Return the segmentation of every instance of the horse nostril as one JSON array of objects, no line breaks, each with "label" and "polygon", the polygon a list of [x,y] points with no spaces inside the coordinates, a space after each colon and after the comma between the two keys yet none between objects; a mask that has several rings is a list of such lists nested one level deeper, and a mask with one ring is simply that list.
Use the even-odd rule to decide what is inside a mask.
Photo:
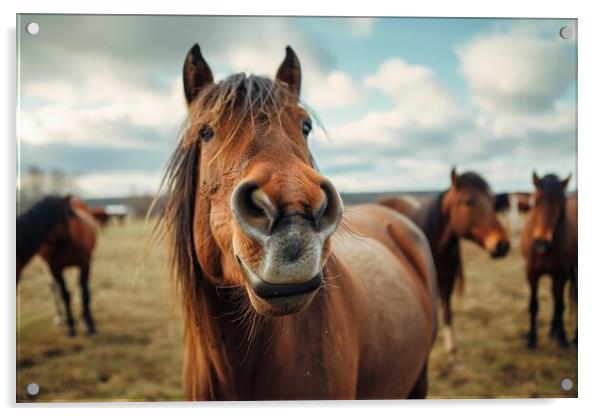
[{"label": "horse nostril", "polygon": [[256,182],[248,180],[241,183],[237,186],[232,195],[231,202],[231,208],[235,218],[239,224],[248,234],[263,241],[270,233],[273,225],[278,215],[278,210],[267,195],[261,190]]},{"label": "horse nostril", "polygon": [[328,235],[332,234],[336,230],[342,218],[343,208],[341,199],[338,193],[330,181],[324,179],[320,186],[325,196],[325,200],[315,217],[315,222],[318,229]]}]

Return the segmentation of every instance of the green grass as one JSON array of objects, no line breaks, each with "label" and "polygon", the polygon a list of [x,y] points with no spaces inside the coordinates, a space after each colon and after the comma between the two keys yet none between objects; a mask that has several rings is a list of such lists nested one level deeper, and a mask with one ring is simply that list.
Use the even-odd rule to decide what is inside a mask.
[{"label": "green grass", "polygon": [[[96,337],[88,337],[80,317],[80,297],[76,270],[68,270],[66,279],[72,294],[74,312],[78,320],[78,335],[74,338],[66,337],[66,327],[53,325],[54,306],[45,265],[36,258],[24,271],[19,289],[17,336],[17,401],[51,401],[184,400],[181,384],[182,340],[179,306],[166,277],[165,254],[160,243],[153,247],[136,278],[136,270],[143,256],[148,235],[139,221],[124,226],[114,225],[102,230],[91,274],[92,307],[99,333]],[[540,287],[540,348],[529,352],[524,345],[528,324],[528,287],[524,274],[524,264],[515,246],[507,259],[494,261],[472,244],[463,244],[467,288],[463,297],[454,297],[455,322],[460,360],[454,365],[443,351],[442,340],[438,339],[431,356],[429,372],[429,398],[527,397],[575,397],[577,389],[577,354],[575,346],[565,351],[547,338],[551,312],[550,279],[544,278]],[[570,377],[576,382],[573,391],[565,394],[558,385],[563,377]],[[39,384],[40,391],[34,400],[26,395],[26,386],[33,382]],[[572,339],[575,325],[572,320],[566,328]]]}]

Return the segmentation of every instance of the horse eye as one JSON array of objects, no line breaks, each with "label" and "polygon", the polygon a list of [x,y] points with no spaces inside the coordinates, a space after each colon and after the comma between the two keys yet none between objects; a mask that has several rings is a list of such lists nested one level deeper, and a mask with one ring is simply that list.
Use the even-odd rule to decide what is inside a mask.
[{"label": "horse eye", "polygon": [[464,201],[465,205],[470,207],[474,205],[474,200],[470,199],[468,199]]},{"label": "horse eye", "polygon": [[199,137],[205,142],[207,142],[213,137],[214,133],[213,129],[211,127],[204,125],[199,131]]},{"label": "horse eye", "polygon": [[303,135],[307,138],[309,134],[312,130],[312,125],[310,121],[306,120],[305,120],[302,125],[302,129]]}]

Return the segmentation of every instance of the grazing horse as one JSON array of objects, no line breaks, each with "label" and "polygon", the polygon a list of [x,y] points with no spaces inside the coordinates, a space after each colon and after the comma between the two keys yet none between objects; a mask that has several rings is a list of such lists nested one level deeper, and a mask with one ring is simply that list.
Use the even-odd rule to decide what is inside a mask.
[{"label": "grazing horse", "polygon": [[[570,175],[562,181],[555,174],[549,174],[540,179],[534,171],[532,180],[535,187],[535,203],[524,224],[521,240],[521,251],[526,260],[526,270],[531,292],[529,305],[530,317],[530,329],[527,342],[528,348],[533,349],[537,347],[537,323],[538,303],[537,294],[539,278],[544,274],[549,274],[552,278],[552,292],[554,300],[554,310],[549,334],[551,338],[556,338],[560,346],[564,347],[568,346],[563,320],[564,304],[564,287],[568,279],[572,284],[570,301],[576,301],[578,236],[577,221],[577,195],[567,198],[565,192],[570,179]],[[577,331],[574,338],[577,343]]]},{"label": "grazing horse", "polygon": [[16,260],[17,282],[19,282],[21,271],[34,255],[39,254],[47,263],[53,276],[54,282],[62,294],[68,326],[68,335],[72,337],[76,334],[69,293],[64,280],[63,271],[66,267],[77,266],[80,270],[80,285],[82,297],[83,318],[90,334],[96,333],[95,324],[90,308],[89,276],[91,257],[95,245],[97,228],[94,218],[85,204],[71,196],[65,197],[48,196],[43,199],[17,218],[16,230],[17,246]]},{"label": "grazing horse", "polygon": [[342,200],[332,184],[317,171],[307,143],[313,120],[299,101],[301,69],[297,56],[289,46],[274,79],[236,73],[216,84],[197,44],[193,46],[185,60],[183,71],[188,113],[186,129],[168,164],[164,180],[167,192],[160,229],[168,233],[171,257],[183,299],[185,326],[184,386],[189,400],[291,399],[425,398],[427,361],[436,332],[436,279],[428,244],[422,232],[400,214],[379,205],[363,205],[343,214]]},{"label": "grazing horse", "polygon": [[385,198],[377,202],[394,209],[409,217],[423,230],[430,244],[436,268],[443,311],[444,325],[443,330],[445,350],[455,356],[457,349],[452,323],[451,298],[456,279],[458,279],[459,289],[462,290],[464,278],[459,243],[460,238],[465,238],[476,243],[490,253],[491,257],[498,258],[505,256],[510,247],[507,232],[499,222],[495,209],[495,198],[485,180],[476,173],[469,172],[459,175],[453,167],[451,174],[451,187],[423,205],[417,204],[415,200],[402,197]]}]

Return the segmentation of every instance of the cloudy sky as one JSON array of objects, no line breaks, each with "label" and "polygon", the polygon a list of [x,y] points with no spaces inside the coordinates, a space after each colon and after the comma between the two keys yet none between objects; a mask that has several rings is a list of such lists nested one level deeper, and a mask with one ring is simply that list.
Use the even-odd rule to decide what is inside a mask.
[{"label": "cloudy sky", "polygon": [[[284,46],[291,45],[301,60],[303,75],[302,99],[317,113],[329,136],[319,132],[311,140],[311,147],[322,173],[332,179],[339,191],[432,190],[448,187],[450,166],[482,172],[495,190],[531,190],[530,174],[533,169],[565,175],[576,170],[576,35],[564,40],[558,34],[563,25],[577,31],[575,20],[340,18],[22,15],[19,22],[19,111],[20,167],[22,172],[33,166],[64,171],[74,176],[84,197],[121,196],[131,192],[154,194],[164,165],[176,141],[186,110],[181,83],[181,67],[187,50],[197,41],[218,80],[234,72],[245,71],[263,75],[273,75],[284,56]],[[35,37],[26,33],[25,25],[35,20],[41,28]]]}]

